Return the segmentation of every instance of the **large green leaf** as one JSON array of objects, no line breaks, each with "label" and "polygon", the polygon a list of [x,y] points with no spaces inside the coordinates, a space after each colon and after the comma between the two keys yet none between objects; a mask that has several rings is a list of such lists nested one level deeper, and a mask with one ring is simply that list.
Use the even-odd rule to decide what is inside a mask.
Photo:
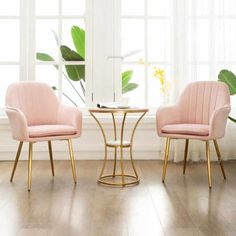
[{"label": "large green leaf", "polygon": [[64,45],[63,44],[60,48],[62,57],[65,59],[63,60],[70,61],[84,61],[84,59],[76,52],[72,50],[68,47]]},{"label": "large green leaf", "polygon": [[37,60],[44,61],[55,61],[53,57],[52,58],[49,54],[43,53],[36,53],[36,56]]},{"label": "large green leaf", "polygon": [[85,80],[85,65],[65,65],[66,70],[69,78],[74,81],[78,81],[82,79]]},{"label": "large green leaf", "polygon": [[236,76],[231,71],[227,70],[221,70],[218,76],[218,80],[223,82],[227,84],[229,88],[230,94],[232,95],[236,94]]},{"label": "large green leaf", "polygon": [[[36,56],[37,60],[44,61],[55,61],[53,57],[52,58],[49,54],[43,53],[39,53],[41,52],[37,53],[36,52]],[[58,65],[53,65],[54,67],[58,69]]]},{"label": "large green leaf", "polygon": [[133,73],[133,71],[131,70],[129,70],[122,73],[122,88],[128,85],[128,84],[132,77]]},{"label": "large green leaf", "polygon": [[137,88],[138,86],[138,84],[134,83],[129,83],[124,87],[122,87],[122,94],[124,94],[133,90]]},{"label": "large green leaf", "polygon": [[[69,78],[74,81],[78,81],[82,79],[84,80],[85,78],[85,65],[65,65],[66,70]],[[68,47],[64,45],[63,44],[60,48],[62,56],[66,61],[83,61],[83,59],[79,54],[72,50]]]},{"label": "large green leaf", "polygon": [[77,26],[73,26],[71,29],[71,33],[74,44],[75,47],[78,54],[85,60],[85,31],[79,27]]}]

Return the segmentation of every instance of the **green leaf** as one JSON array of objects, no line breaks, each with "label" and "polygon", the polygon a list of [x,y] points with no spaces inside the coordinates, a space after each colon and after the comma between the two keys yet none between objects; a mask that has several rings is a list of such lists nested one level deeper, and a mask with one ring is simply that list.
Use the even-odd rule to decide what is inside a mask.
[{"label": "green leaf", "polygon": [[72,50],[68,47],[64,45],[63,44],[60,48],[61,54],[64,59],[64,60],[69,61],[84,61],[84,59],[76,52]]},{"label": "green leaf", "polygon": [[[42,53],[38,52],[37,54],[36,52],[36,56],[37,60],[44,61],[55,61],[54,58],[49,55],[50,54]],[[58,69],[58,65],[53,65],[54,67]]]},{"label": "green leaf", "polygon": [[[69,78],[74,81],[78,81],[82,79],[85,80],[85,65],[65,65],[66,70]],[[72,50],[68,47],[64,45],[63,44],[60,48],[62,56],[66,61],[84,61],[82,57],[76,52]]]},{"label": "green leaf", "polygon": [[138,84],[134,83],[130,83],[128,84],[124,87],[122,87],[122,94],[124,94],[133,90],[137,88],[138,86]]},{"label": "green leaf", "polygon": [[227,117],[232,121],[236,123],[236,119],[235,119],[230,116]]},{"label": "green leaf", "polygon": [[127,85],[131,79],[133,74],[133,71],[131,70],[129,70],[122,73],[122,88],[126,86],[127,86]]},{"label": "green leaf", "polygon": [[74,81],[78,81],[82,79],[85,80],[85,65],[65,65],[66,70],[69,78]]},{"label": "green leaf", "polygon": [[81,28],[77,26],[72,26],[71,30],[72,40],[73,38],[74,45],[78,54],[85,60],[85,31]]},{"label": "green leaf", "polygon": [[236,76],[231,71],[227,70],[221,70],[218,76],[218,80],[223,82],[227,84],[229,88],[230,94],[232,95],[236,94]]}]

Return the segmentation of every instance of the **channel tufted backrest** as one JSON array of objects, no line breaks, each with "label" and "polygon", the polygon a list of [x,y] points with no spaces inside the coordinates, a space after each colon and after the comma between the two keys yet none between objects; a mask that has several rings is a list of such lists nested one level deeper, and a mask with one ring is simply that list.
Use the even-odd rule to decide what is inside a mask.
[{"label": "channel tufted backrest", "polygon": [[19,109],[23,112],[26,118],[28,125],[56,124],[57,120],[57,116],[59,103],[57,98],[52,89],[48,85],[44,83],[34,82],[18,82],[10,85],[7,90],[6,98],[5,102],[7,106]]},{"label": "channel tufted backrest", "polygon": [[225,83],[221,82],[213,81],[200,81],[191,83],[185,88],[180,97],[178,101],[178,105],[181,110],[183,115],[182,118],[182,122],[186,123],[203,124],[209,124],[212,113],[217,109],[221,108],[225,105],[230,104],[230,96],[228,87]]}]

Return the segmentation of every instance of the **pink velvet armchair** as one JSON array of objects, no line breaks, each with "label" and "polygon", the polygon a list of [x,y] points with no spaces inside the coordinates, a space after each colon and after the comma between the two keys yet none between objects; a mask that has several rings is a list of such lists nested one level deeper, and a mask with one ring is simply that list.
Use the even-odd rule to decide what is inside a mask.
[{"label": "pink velvet armchair", "polygon": [[200,81],[198,82],[194,82],[187,85],[180,97],[175,106],[168,106],[159,108],[156,115],[157,130],[158,136],[166,138],[165,156],[164,161],[162,180],[164,183],[166,172],[169,152],[170,142],[171,139],[185,139],[185,148],[184,161],[183,174],[185,174],[186,164],[188,152],[189,139],[195,139],[204,141],[206,145],[206,152],[209,189],[212,185],[211,173],[209,141],[213,140],[224,179],[226,178],[217,141],[217,139],[224,138],[227,119],[230,109],[230,94],[227,85],[221,82],[211,81]]},{"label": "pink velvet armchair", "polygon": [[67,140],[69,148],[72,170],[74,181],[76,184],[76,170],[72,145],[71,139],[80,137],[82,124],[82,115],[79,109],[60,104],[52,89],[47,84],[36,82],[17,82],[19,83],[14,83],[9,86],[6,95],[6,112],[10,123],[13,139],[19,141],[19,145],[15,160],[13,169],[10,181],[12,182],[17,164],[19,159],[23,143],[24,142],[29,142],[28,167],[28,190],[31,191],[32,160],[33,143],[37,142],[46,141],[48,142],[49,155],[50,159],[52,174],[54,177],[54,170],[51,140]]}]

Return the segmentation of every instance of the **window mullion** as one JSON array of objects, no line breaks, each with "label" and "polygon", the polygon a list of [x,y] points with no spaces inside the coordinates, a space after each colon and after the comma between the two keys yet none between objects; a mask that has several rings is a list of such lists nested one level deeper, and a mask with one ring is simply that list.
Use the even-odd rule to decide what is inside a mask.
[{"label": "window mullion", "polygon": [[215,47],[214,43],[215,33],[214,22],[215,24],[214,11],[214,0],[210,0],[210,6],[211,6],[209,10],[210,10],[210,15],[209,32],[210,30],[209,37],[209,78],[212,80],[216,79],[214,77],[214,75],[216,62],[215,61],[215,52],[214,47]]},{"label": "window mullion", "polygon": [[20,77],[19,75],[20,80],[26,80],[28,76],[27,75],[27,42],[28,36],[27,38],[28,33],[27,24],[28,19],[27,15],[28,9],[28,0],[21,0],[20,3],[20,59],[19,57],[20,63]]},{"label": "window mullion", "polygon": [[86,26],[85,48],[85,53],[86,51],[85,58],[86,56],[85,61],[86,66],[85,67],[86,87],[86,92],[85,96],[86,106],[92,106],[93,102],[93,98],[92,100],[93,94],[93,64],[92,66],[93,60],[93,50],[94,46],[93,35],[93,9],[94,5],[93,0],[87,0],[86,3],[86,14],[85,18]]},{"label": "window mullion", "polygon": [[27,78],[23,79],[31,80],[35,80],[35,36],[35,27],[36,23],[35,16],[35,1],[29,0],[24,0],[27,1],[26,7],[27,9],[27,20],[25,23],[27,29],[27,33],[25,37],[25,43],[26,43],[25,47],[27,55],[27,61],[26,65],[27,71]]},{"label": "window mullion", "polygon": [[59,12],[58,12],[59,17],[58,22],[58,38],[59,42],[58,53],[59,62],[58,69],[58,80],[59,98],[61,101],[62,97],[62,84],[63,74],[62,76],[63,70],[62,59],[60,49],[61,44],[62,46],[62,17],[61,19],[62,15],[62,0],[59,0],[59,10],[58,8]]},{"label": "window mullion", "polygon": [[144,35],[145,39],[144,40],[144,68],[144,80],[145,94],[144,96],[145,100],[144,102],[145,106],[148,106],[148,64],[149,66],[148,57],[148,11],[148,0],[145,0],[144,5],[144,33],[145,31]]}]

